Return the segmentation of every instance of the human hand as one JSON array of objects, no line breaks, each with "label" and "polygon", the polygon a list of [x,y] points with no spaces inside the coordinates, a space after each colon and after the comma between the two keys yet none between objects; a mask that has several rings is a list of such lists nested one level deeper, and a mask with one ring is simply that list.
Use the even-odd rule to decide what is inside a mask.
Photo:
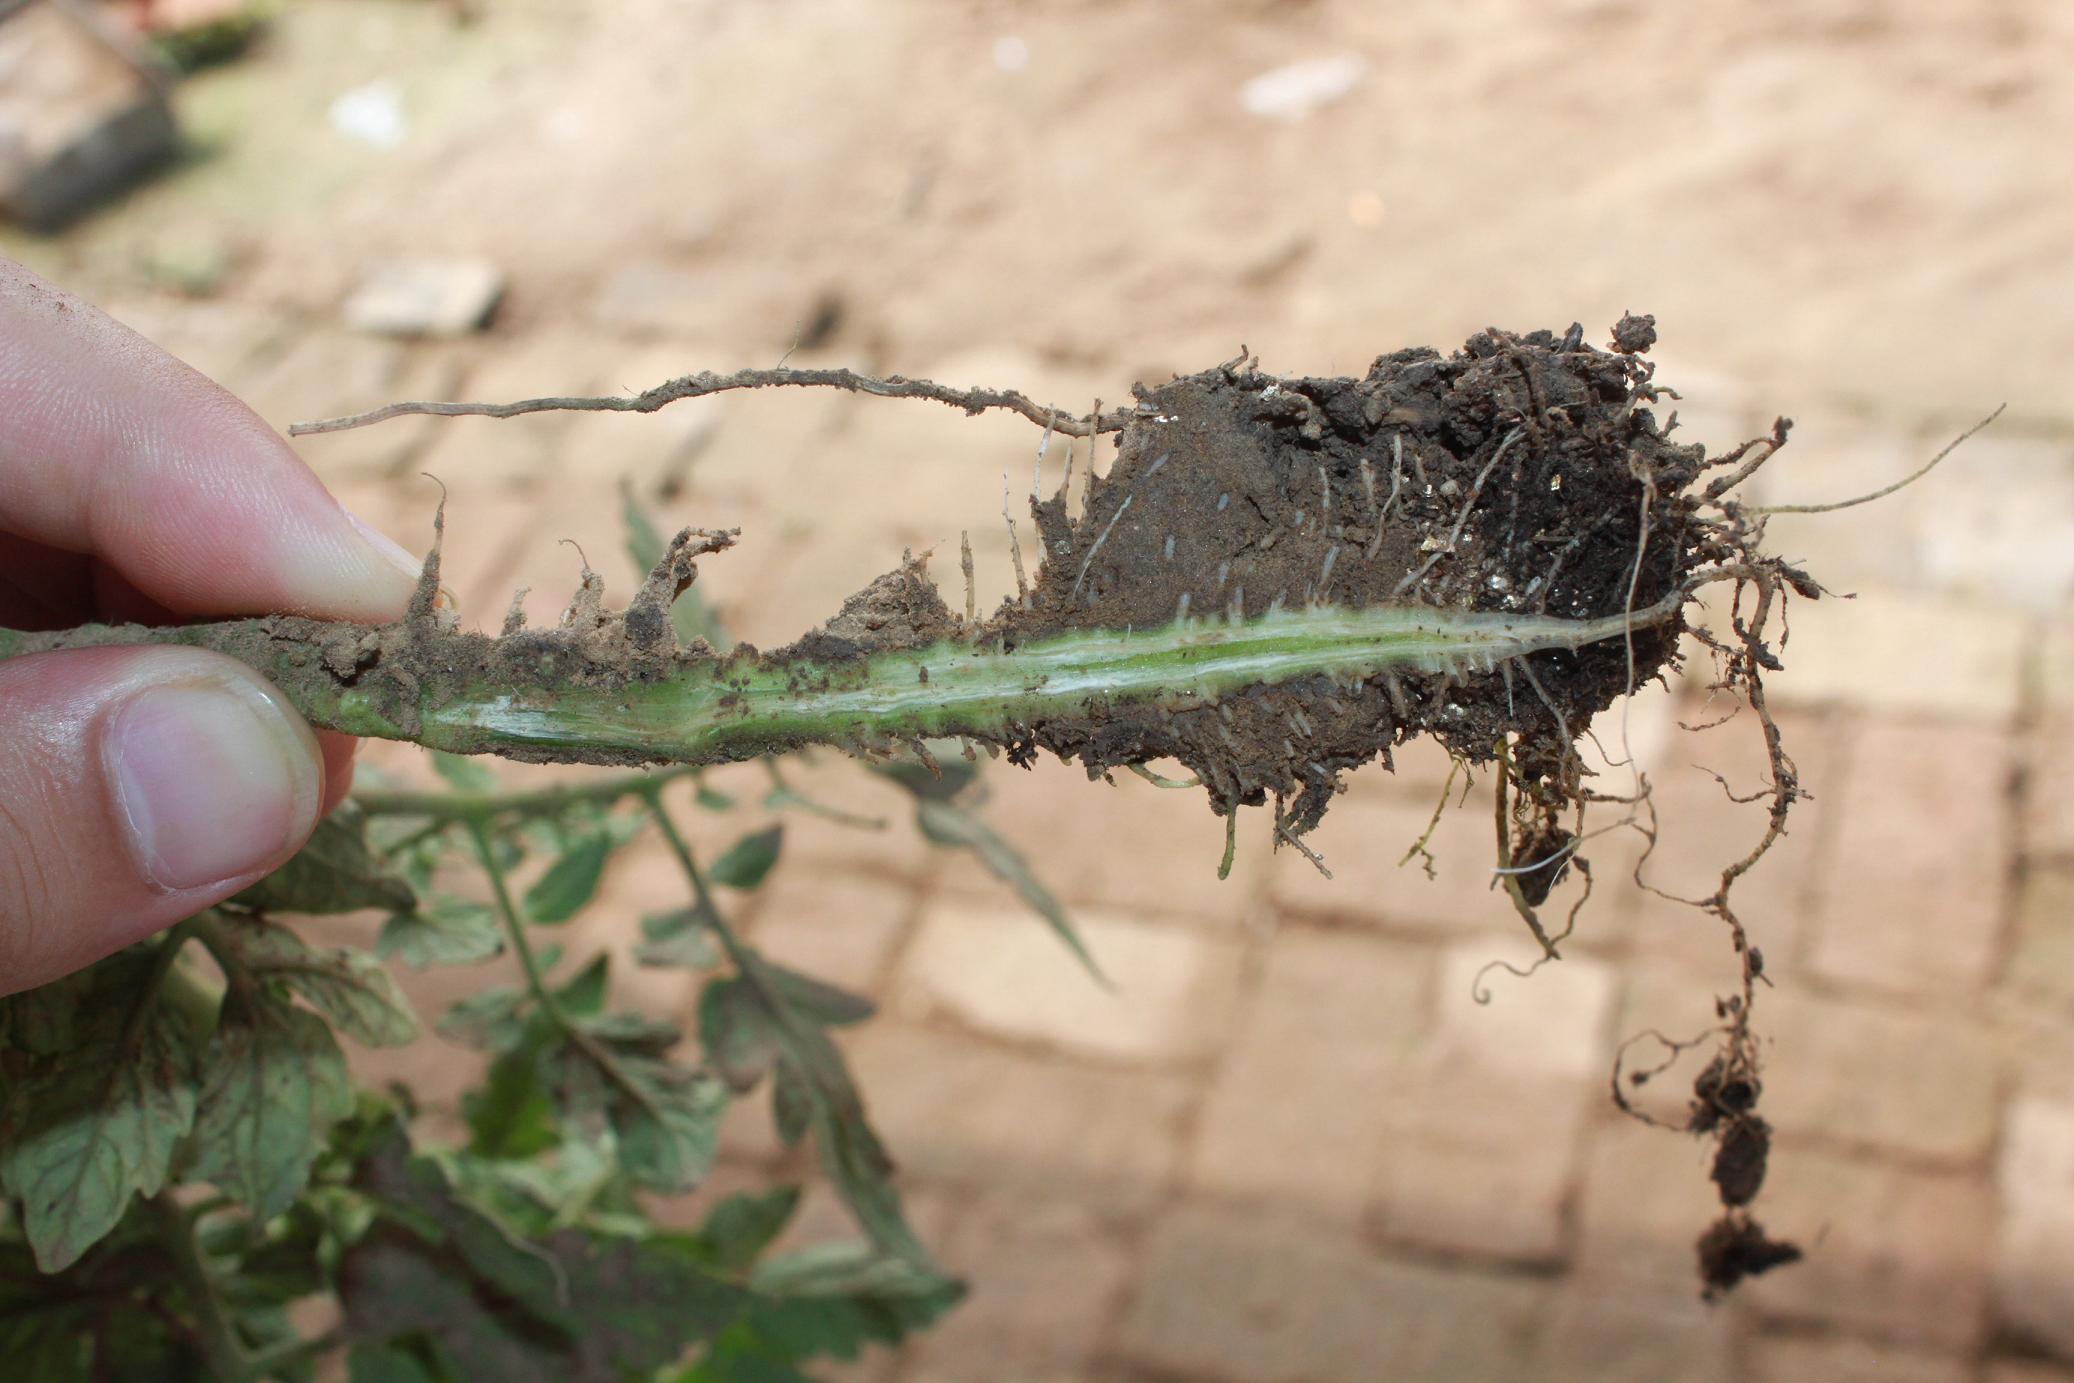
[{"label": "human hand", "polygon": [[[57,628],[91,620],[169,623],[192,617],[285,612],[379,622],[402,615],[419,564],[347,513],[277,435],[230,394],[97,311],[0,258],[0,627]],[[166,647],[77,649],[0,662],[0,995],[35,986],[69,972],[215,903],[273,869],[295,851],[349,786],[352,740],[315,734],[275,690],[243,665],[216,653]]]}]

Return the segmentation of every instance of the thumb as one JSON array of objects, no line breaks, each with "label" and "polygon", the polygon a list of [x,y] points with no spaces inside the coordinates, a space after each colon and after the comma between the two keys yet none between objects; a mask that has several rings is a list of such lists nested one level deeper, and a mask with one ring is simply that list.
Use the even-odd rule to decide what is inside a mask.
[{"label": "thumb", "polygon": [[38,985],[89,963],[220,900],[273,869],[302,845],[318,820],[324,796],[324,768],[316,737],[280,694],[243,665],[219,654],[179,648],[108,648],[55,652],[0,662],[0,851],[0,995]]}]

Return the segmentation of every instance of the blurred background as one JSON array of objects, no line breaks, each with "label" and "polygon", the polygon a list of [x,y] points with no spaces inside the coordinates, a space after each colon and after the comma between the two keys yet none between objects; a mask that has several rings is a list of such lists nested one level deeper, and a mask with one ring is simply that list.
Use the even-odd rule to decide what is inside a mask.
[{"label": "blurred background", "polygon": [[[1719,926],[1632,886],[1628,836],[1593,853],[1599,887],[1561,964],[1472,1000],[1478,968],[1528,948],[1488,877],[1488,808],[1450,815],[1434,835],[1435,879],[1399,862],[1440,796],[1446,766],[1429,753],[1361,773],[1315,838],[1337,877],[1329,883],[1247,821],[1233,878],[1215,879],[1223,826],[1194,798],[1057,767],[991,771],[993,817],[1070,900],[1121,992],[1101,993],[991,879],[912,838],[800,817],[750,923],[772,954],[883,1004],[846,1044],[928,1239],[975,1290],[945,1327],[845,1374],[863,1380],[1346,1383],[1365,1379],[2074,1381],[2074,811],[2057,778],[2074,767],[2074,182],[2074,9],[2061,0],[1827,0],[1677,7],[1619,0],[933,2],[806,0],[165,0],[104,6],[0,0],[0,246],[223,382],[277,426],[400,400],[636,391],[692,370],[816,363],[1008,388],[1075,411],[1251,349],[1279,373],[1356,374],[1391,349],[1580,322],[1597,341],[1624,310],[1654,312],[1687,437],[1725,446],[1794,417],[1793,440],[1756,484],[1764,501],[1837,500],[1899,479],[1999,403],[2009,411],[1930,480],[1875,506],[1772,523],[1772,545],[1850,599],[1797,604],[1774,695],[1809,801],[1742,895],[1766,968],[1767,1111],[1781,1133],[1760,1217],[1809,1259],[1702,1307],[1690,1242],[1711,1216],[1705,1145],[1619,1117],[1606,1078],[1623,1036],[1702,1030],[1738,972]],[[622,483],[665,522],[744,529],[698,584],[736,635],[767,647],[803,633],[901,554],[974,537],[983,606],[1011,588],[1000,489],[1032,463],[1034,428],[915,403],[800,393],[702,399],[650,417],[405,420],[298,444],[345,503],[412,548],[428,542],[435,475],[449,490],[447,568],[465,618],[494,625],[518,585],[536,622],[559,612],[579,567],[619,552]],[[1664,829],[1651,880],[1693,895],[1762,834],[1761,810],[1729,800],[1763,781],[1756,723],[1708,701],[1704,663],[1600,727],[1652,778]],[[667,859],[624,860],[588,940],[624,949],[639,911],[674,901]],[[797,1174],[757,1111],[728,1128],[727,1190]],[[472,1073],[437,1039],[366,1070],[419,1082],[435,1117]],[[823,761],[800,780],[859,811],[894,808],[862,775]],[[626,969],[641,1004],[682,1017],[697,976]],[[416,981],[428,1005],[485,982],[468,971]],[[1675,1115],[1686,1081],[1666,1078],[1645,1103]]]}]

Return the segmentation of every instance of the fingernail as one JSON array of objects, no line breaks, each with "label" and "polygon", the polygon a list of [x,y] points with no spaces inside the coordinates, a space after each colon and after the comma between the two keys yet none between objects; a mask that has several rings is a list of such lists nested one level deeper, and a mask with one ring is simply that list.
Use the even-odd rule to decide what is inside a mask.
[{"label": "fingernail", "polygon": [[387,536],[347,510],[347,519],[373,548],[415,584],[422,571],[423,562]]},{"label": "fingernail", "polygon": [[130,854],[144,879],[169,892],[199,888],[269,869],[302,843],[316,822],[322,778],[309,732],[268,692],[255,685],[213,680],[147,687],[113,709],[103,728],[102,757]]}]

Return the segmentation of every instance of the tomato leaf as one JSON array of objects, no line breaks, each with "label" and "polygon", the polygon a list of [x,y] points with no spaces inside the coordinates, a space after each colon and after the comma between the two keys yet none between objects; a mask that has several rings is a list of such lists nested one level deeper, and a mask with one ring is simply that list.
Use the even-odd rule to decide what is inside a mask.
[{"label": "tomato leaf", "polygon": [[1037,877],[1019,851],[970,810],[946,801],[923,798],[917,800],[917,823],[923,835],[935,845],[970,850],[987,869],[1009,885],[1032,910],[1037,913],[1097,981],[1106,986],[1110,983],[1094,960],[1063,905]]},{"label": "tomato leaf", "polygon": [[[69,1266],[116,1225],[135,1194],[154,1195],[165,1186],[175,1149],[196,1118],[196,1056],[189,1026],[157,997],[151,952],[139,948],[58,986],[49,986],[37,1002],[46,1024],[53,1018],[52,1005],[67,995],[76,1007],[61,1026],[62,1045],[39,1056],[13,1053],[21,1075],[0,1066],[9,1086],[7,1116],[0,1124],[0,1185],[21,1203],[21,1223],[42,1271],[53,1274]],[[39,1034],[16,1032],[17,1046]]]},{"label": "tomato leaf", "polygon": [[329,1027],[317,1014],[292,1006],[255,987],[233,987],[225,1002],[217,1031],[204,1060],[206,1079],[195,1117],[193,1175],[216,1185],[263,1221],[283,1212],[300,1192],[332,1126],[351,1112],[354,1104],[343,1057]]},{"label": "tomato leaf", "polygon": [[495,914],[488,906],[450,898],[434,898],[429,905],[392,915],[383,925],[377,941],[377,955],[399,959],[416,970],[436,965],[457,965],[474,963],[500,955],[504,943]]},{"label": "tomato leaf", "polygon": [[599,885],[613,843],[604,832],[592,832],[579,837],[570,844],[525,894],[524,913],[535,924],[557,924],[567,921],[591,901]]},{"label": "tomato leaf", "polygon": [[331,915],[370,907],[402,912],[415,907],[416,897],[408,882],[382,865],[369,849],[364,815],[349,800],[321,821],[303,848],[271,874],[238,893],[233,901],[254,909]]},{"label": "tomato leaf", "polygon": [[753,890],[761,884],[779,857],[783,839],[783,824],[778,824],[743,837],[721,854],[712,864],[709,873],[714,882],[744,890]]}]

